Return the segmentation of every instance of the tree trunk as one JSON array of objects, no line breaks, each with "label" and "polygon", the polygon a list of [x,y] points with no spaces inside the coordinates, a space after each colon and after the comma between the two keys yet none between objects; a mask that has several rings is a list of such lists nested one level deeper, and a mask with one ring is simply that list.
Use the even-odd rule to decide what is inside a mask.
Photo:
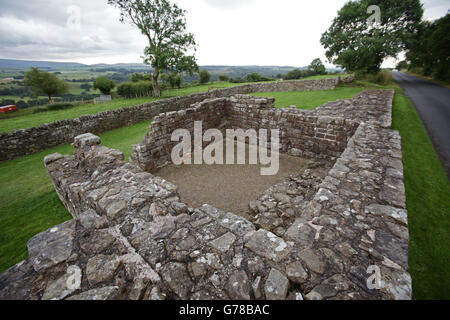
[{"label": "tree trunk", "polygon": [[161,95],[161,90],[160,90],[158,82],[159,72],[158,68],[155,68],[155,70],[152,76],[152,80],[153,92],[154,97],[160,97]]}]

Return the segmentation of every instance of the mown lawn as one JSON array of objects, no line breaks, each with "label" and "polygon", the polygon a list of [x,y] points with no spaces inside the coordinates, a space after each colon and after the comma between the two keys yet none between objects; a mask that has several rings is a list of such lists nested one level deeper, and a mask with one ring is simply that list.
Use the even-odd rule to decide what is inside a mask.
[{"label": "mown lawn", "polygon": [[450,184],[423,124],[414,107],[408,97],[402,93],[396,93],[393,111],[393,128],[400,131],[402,138],[403,156],[405,183],[410,236],[409,259],[410,271],[413,281],[413,294],[415,299],[450,299]]},{"label": "mown lawn", "polygon": [[275,98],[275,106],[279,108],[294,105],[302,109],[310,110],[314,109],[318,106],[327,102],[351,98],[366,89],[363,87],[350,87],[340,86],[333,90],[308,91],[304,92],[274,92],[254,93],[253,95],[264,97],[271,97]]}]

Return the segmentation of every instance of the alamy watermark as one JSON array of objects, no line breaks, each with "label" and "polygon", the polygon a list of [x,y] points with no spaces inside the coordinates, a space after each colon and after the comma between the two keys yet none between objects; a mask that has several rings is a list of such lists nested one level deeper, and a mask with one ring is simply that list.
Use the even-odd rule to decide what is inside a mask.
[{"label": "alamy watermark", "polygon": [[370,290],[378,290],[382,289],[386,286],[385,285],[384,281],[382,281],[381,273],[381,269],[378,266],[374,265],[370,265],[372,266],[369,266],[366,272],[368,274],[372,274],[367,278],[366,282],[367,288]]},{"label": "alamy watermark", "polygon": [[73,266],[69,266],[66,272],[66,273],[70,275],[66,281],[66,285],[68,289],[72,290],[76,290],[80,289],[82,276],[82,271],[78,266],[74,265]]},{"label": "alamy watermark", "polygon": [[367,23],[368,27],[372,27],[378,24],[381,24],[381,10],[379,6],[375,5],[370,5],[367,9],[367,13],[372,15],[367,19]]},{"label": "alamy watermark", "polygon": [[[249,129],[245,131],[242,129],[227,129],[225,140],[221,131],[217,129],[212,129],[206,130],[203,135],[203,125],[202,121],[194,121],[194,140],[192,144],[191,132],[187,129],[178,129],[173,132],[170,141],[179,142],[172,150],[171,155],[172,164],[179,165],[185,164],[190,166],[192,162],[196,165],[233,164],[243,165],[246,164],[246,141],[248,141],[249,165],[256,165],[269,166],[260,168],[260,172],[262,176],[275,175],[279,172],[279,156],[280,142],[279,144],[280,133],[278,129],[274,129],[270,130],[270,148],[268,148],[268,130],[260,129],[258,133],[255,129]],[[224,160],[224,139],[226,142],[226,152]],[[210,143],[203,149],[203,142]],[[237,147],[237,152],[235,153],[235,147]]]}]

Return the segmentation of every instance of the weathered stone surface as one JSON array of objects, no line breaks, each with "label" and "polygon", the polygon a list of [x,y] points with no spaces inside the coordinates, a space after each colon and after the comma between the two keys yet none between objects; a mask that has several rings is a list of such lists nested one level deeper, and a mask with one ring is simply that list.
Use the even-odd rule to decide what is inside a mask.
[{"label": "weathered stone surface", "polygon": [[289,281],[281,272],[276,269],[271,269],[268,277],[265,283],[264,288],[265,295],[267,300],[280,300],[285,299],[289,288]]},{"label": "weathered stone surface", "polygon": [[48,285],[42,297],[42,300],[62,300],[76,291],[77,290],[68,285],[68,281],[71,276],[71,274],[67,273],[65,275],[53,282]]},{"label": "weathered stone surface", "polygon": [[230,232],[229,232],[224,235],[210,242],[210,245],[220,252],[227,252],[230,248],[230,247],[234,242],[236,240],[236,236]]},{"label": "weathered stone surface", "polygon": [[262,229],[248,233],[245,237],[245,247],[251,250],[255,253],[265,258],[278,262],[286,258],[289,253],[291,249],[289,245],[281,238],[278,237],[272,233]]},{"label": "weathered stone surface", "polygon": [[321,274],[325,272],[326,264],[323,259],[318,253],[311,249],[306,249],[298,253],[298,256],[303,263],[305,264],[308,269],[318,274]]},{"label": "weathered stone surface", "polygon": [[161,273],[164,280],[177,296],[181,299],[187,299],[194,285],[190,278],[185,264],[181,263],[168,263],[163,269]]},{"label": "weathered stone surface", "polygon": [[102,217],[97,214],[94,210],[90,209],[80,214],[80,222],[84,228],[89,229],[100,229],[108,227],[108,221],[106,217]]},{"label": "weathered stone surface", "polygon": [[226,286],[226,290],[230,298],[234,300],[250,300],[250,287],[249,280],[247,274],[243,270],[239,270],[234,272],[230,277]]},{"label": "weathered stone surface", "polygon": [[116,286],[110,286],[108,287],[98,288],[87,291],[70,297],[65,300],[113,300],[117,297],[120,292],[119,288]]},{"label": "weathered stone surface", "polygon": [[299,261],[294,261],[296,262],[291,263],[286,266],[286,274],[289,279],[290,280],[296,283],[302,284],[302,283],[306,282],[308,278],[308,274],[302,265]]},{"label": "weathered stone surface", "polygon": [[27,243],[29,258],[35,270],[39,272],[58,264],[68,259],[72,253],[76,222],[71,220],[39,234],[34,237]]},{"label": "weathered stone surface", "polygon": [[381,215],[394,219],[405,225],[409,224],[408,223],[408,219],[406,210],[388,206],[376,204],[372,204],[368,206],[366,206],[365,210],[366,214],[370,214]]},{"label": "weathered stone surface", "polygon": [[80,240],[80,246],[81,250],[85,253],[92,254],[96,254],[105,251],[110,248],[116,239],[112,236],[108,230],[100,230],[98,231],[94,231],[88,235],[84,238]]},{"label": "weathered stone surface", "polygon": [[115,272],[119,266],[121,262],[118,256],[114,255],[109,256],[103,255],[99,255],[89,259],[86,268],[86,275],[88,280],[91,285],[95,285],[95,284],[107,281],[113,278]]}]

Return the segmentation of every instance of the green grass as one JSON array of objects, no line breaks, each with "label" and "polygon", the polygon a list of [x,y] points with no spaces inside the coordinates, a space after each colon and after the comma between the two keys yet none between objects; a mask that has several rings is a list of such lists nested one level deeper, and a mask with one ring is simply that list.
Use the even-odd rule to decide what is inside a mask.
[{"label": "green grass", "polygon": [[393,112],[393,129],[399,130],[402,137],[403,157],[407,206],[409,217],[410,245],[409,258],[410,271],[413,281],[413,293],[415,299],[450,299],[450,184],[421,120],[412,104],[407,96],[398,92],[395,97]]},{"label": "green grass", "polygon": [[348,99],[353,97],[364,90],[365,90],[365,87],[360,87],[340,86],[333,90],[330,90],[302,92],[274,92],[254,93],[253,95],[264,97],[271,97],[275,98],[275,106],[279,108],[294,105],[302,109],[312,110],[318,106],[327,102],[343,99]]},{"label": "green grass", "polygon": [[[14,160],[0,163],[0,273],[27,257],[26,243],[32,237],[38,233],[72,218],[59,200],[43,164],[43,159],[46,155],[56,152],[64,154],[73,154],[73,148],[68,144]],[[100,135],[103,145],[123,151],[127,160],[131,153],[131,145],[140,143],[147,132],[150,120],[136,125],[108,132]]]}]

